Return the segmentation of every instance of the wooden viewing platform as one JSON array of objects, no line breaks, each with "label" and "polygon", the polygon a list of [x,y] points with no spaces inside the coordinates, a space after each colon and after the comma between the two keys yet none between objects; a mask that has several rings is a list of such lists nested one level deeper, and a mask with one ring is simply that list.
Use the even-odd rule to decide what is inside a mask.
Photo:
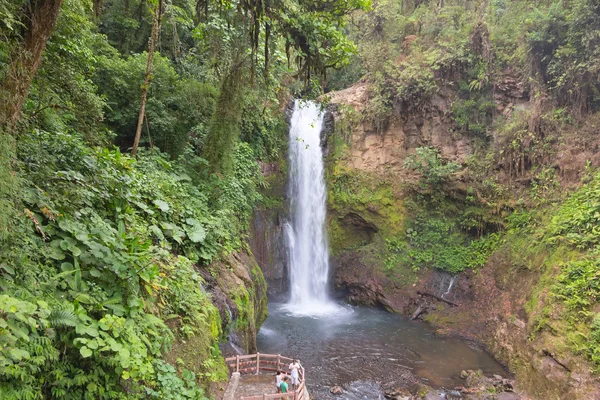
[{"label": "wooden viewing platform", "polygon": [[[239,355],[225,359],[227,365],[231,373],[231,378],[224,396],[222,400],[246,400],[281,399],[308,400],[309,398],[307,389],[305,383],[305,372],[302,365],[299,370],[299,378],[300,382],[295,391],[291,391],[287,393],[275,393],[276,389],[275,383],[276,379],[275,375],[278,370],[285,371],[287,374],[289,364],[293,362],[293,359],[279,355],[263,354],[258,353],[249,355]],[[256,380],[248,379],[250,375],[263,375],[270,379],[262,379],[263,384],[258,384]],[[271,393],[265,393],[264,388],[271,388]],[[240,390],[240,386],[246,386],[244,390]],[[254,395],[253,389],[259,391]],[[244,395],[249,392],[253,393],[250,395]],[[259,389],[263,389],[261,394]]]}]

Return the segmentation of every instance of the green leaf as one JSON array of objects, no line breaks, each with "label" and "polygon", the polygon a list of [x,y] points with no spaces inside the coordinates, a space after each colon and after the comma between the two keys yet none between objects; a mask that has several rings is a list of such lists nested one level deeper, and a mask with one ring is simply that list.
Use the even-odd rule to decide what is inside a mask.
[{"label": "green leaf", "polygon": [[198,220],[189,217],[186,221],[188,225],[186,227],[186,232],[190,240],[195,243],[199,243],[203,242],[206,236],[206,232],[204,228]]},{"label": "green leaf", "polygon": [[169,204],[166,202],[165,201],[156,199],[153,202],[160,210],[164,212],[168,212],[170,209]]},{"label": "green leaf", "polygon": [[8,355],[13,361],[17,361],[17,362],[23,359],[28,359],[30,358],[30,354],[26,351],[18,348],[13,348],[8,351]]},{"label": "green leaf", "polygon": [[156,235],[159,239],[164,239],[164,236],[162,231],[159,227],[155,225],[150,225],[152,226],[149,226],[150,231]]},{"label": "green leaf", "polygon": [[13,275],[15,274],[15,270],[11,266],[5,265],[1,265],[0,268],[5,270],[9,275]]},{"label": "green leaf", "polygon": [[80,350],[80,352],[83,358],[87,358],[92,356],[93,354],[92,350],[87,347],[88,346],[83,346]]},{"label": "green leaf", "polygon": [[58,247],[51,246],[48,254],[49,256],[50,257],[56,260],[61,260],[65,259],[65,253]]},{"label": "green leaf", "polygon": [[111,337],[111,340],[109,342],[110,347],[112,351],[117,352],[119,352],[123,347],[123,345],[117,342],[113,339]]},{"label": "green leaf", "polygon": [[76,315],[72,311],[68,310],[53,310],[50,315],[49,318],[50,325],[55,328],[66,327],[76,327],[78,323],[78,319]]},{"label": "green leaf", "polygon": [[83,290],[82,289],[82,278],[80,266],[77,258],[75,256],[74,260],[75,276],[74,275],[75,281],[75,289],[79,291]]}]

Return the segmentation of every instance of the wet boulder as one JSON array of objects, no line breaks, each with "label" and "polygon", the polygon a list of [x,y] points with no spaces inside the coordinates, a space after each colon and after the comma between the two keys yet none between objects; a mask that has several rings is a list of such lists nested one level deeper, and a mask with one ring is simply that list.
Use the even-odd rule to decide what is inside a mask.
[{"label": "wet boulder", "polygon": [[344,393],[344,390],[339,386],[335,386],[331,387],[330,391],[332,394],[339,395]]}]

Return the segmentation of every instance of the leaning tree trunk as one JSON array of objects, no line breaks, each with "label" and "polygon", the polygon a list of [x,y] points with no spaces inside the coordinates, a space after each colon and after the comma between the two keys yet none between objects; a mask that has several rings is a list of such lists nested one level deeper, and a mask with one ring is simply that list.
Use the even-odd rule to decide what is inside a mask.
[{"label": "leaning tree trunk", "polygon": [[12,132],[20,117],[22,108],[27,96],[33,79],[39,67],[44,49],[56,23],[62,0],[30,0],[23,20],[25,26],[22,44],[15,48],[11,58],[11,62],[5,79],[0,88],[0,95],[4,100],[0,105],[0,126],[5,125],[7,132]]},{"label": "leaning tree trunk", "polygon": [[135,156],[139,145],[145,112],[145,109],[150,82],[152,66],[152,61],[155,47],[159,37],[161,27],[162,5],[162,0],[159,0],[154,11],[154,15],[149,45],[149,50],[145,75],[144,82],[142,88],[140,108],[136,132],[132,149],[132,155]]}]

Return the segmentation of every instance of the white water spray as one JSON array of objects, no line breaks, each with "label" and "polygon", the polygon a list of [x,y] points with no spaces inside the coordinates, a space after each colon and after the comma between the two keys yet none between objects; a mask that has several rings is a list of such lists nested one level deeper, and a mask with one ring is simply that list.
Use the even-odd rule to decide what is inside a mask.
[{"label": "white water spray", "polygon": [[296,100],[291,120],[289,136],[289,182],[288,193],[291,204],[291,220],[285,227],[289,258],[289,266],[291,291],[288,309],[296,314],[317,315],[334,311],[338,307],[329,299],[328,292],[329,256],[325,222],[326,216],[326,192],[323,167],[323,156],[320,144],[320,135],[323,119],[323,114],[314,102]]},{"label": "white water spray", "polygon": [[450,292],[457,278],[457,276],[455,275],[451,277],[448,288],[447,288],[446,292],[441,295],[442,300],[446,294],[447,296]]}]

